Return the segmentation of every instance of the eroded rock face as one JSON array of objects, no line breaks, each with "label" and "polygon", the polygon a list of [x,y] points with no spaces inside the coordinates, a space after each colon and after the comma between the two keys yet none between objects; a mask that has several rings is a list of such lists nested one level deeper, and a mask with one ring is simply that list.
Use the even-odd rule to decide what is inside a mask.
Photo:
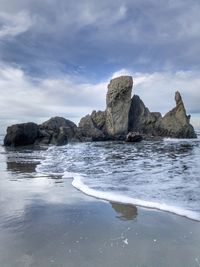
[{"label": "eroded rock face", "polygon": [[106,98],[106,105],[107,103],[106,112],[106,131],[109,136],[114,137],[122,136],[126,136],[128,129],[128,116],[130,108],[131,102],[131,95],[133,83],[133,80],[131,76],[122,76],[111,80],[108,86],[108,90]]},{"label": "eroded rock face", "polygon": [[145,106],[141,99],[137,95],[133,96],[130,109],[129,116],[129,131],[137,131],[148,136],[163,137],[186,138],[196,138],[196,135],[194,129],[190,123],[190,116],[187,116],[183,101],[179,92],[176,92],[175,97],[176,107],[170,111],[163,117],[162,117],[160,113],[156,112],[150,112]]},{"label": "eroded rock face", "polygon": [[104,111],[93,111],[91,115],[91,118],[95,127],[103,131],[105,131],[106,114],[106,112]]},{"label": "eroded rock face", "polygon": [[195,138],[197,137],[193,127],[190,123],[190,116],[187,115],[186,112],[182,98],[179,92],[176,92],[175,95],[176,107],[174,108],[165,115],[162,119],[162,120],[158,121],[157,126],[157,134],[161,136],[166,136],[178,138]]},{"label": "eroded rock face", "polygon": [[4,139],[4,145],[7,146],[19,146],[32,145],[37,139],[39,135],[39,128],[37,124],[30,122],[27,123],[17,124],[11,126],[7,128],[7,133]]},{"label": "eroded rock face", "polygon": [[161,114],[158,112],[150,112],[148,108],[144,105],[143,101],[141,100],[139,96],[135,95],[134,95],[131,102],[131,106],[129,114],[129,131],[132,132],[140,132],[141,134],[152,135],[156,135],[156,125],[155,127],[156,122],[162,118]]},{"label": "eroded rock face", "polygon": [[[140,136],[144,137],[160,137],[189,138],[197,138],[194,129],[190,123],[190,116],[187,116],[183,101],[179,92],[176,92],[175,96],[176,106],[163,117],[159,112],[150,112],[148,108],[143,103],[139,96],[135,95],[131,100],[131,96],[133,81],[131,76],[121,76],[110,81],[106,98],[106,111],[95,111],[81,119],[78,128],[72,121],[59,117],[54,117],[40,125],[33,123],[26,123],[13,125],[8,128],[4,141],[4,145],[9,146],[20,146],[36,144],[45,144],[64,145],[71,141],[94,141],[117,140],[125,140],[133,142],[135,140],[140,139]],[[131,133],[127,135],[129,131]]]},{"label": "eroded rock face", "polygon": [[106,138],[106,134],[104,130],[105,122],[105,112],[99,111],[98,112],[94,111],[93,111],[91,115],[87,115],[81,119],[79,123],[79,127],[81,134],[86,141],[96,141],[105,140]]}]

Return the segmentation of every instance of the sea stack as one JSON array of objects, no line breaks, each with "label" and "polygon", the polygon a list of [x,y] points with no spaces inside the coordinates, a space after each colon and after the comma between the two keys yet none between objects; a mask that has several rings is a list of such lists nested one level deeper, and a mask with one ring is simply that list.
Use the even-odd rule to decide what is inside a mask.
[{"label": "sea stack", "polygon": [[184,104],[181,96],[178,90],[175,94],[175,96],[176,106],[163,117],[158,124],[158,128],[159,130],[158,134],[163,135],[161,136],[166,136],[178,138],[195,138],[197,137],[193,127],[190,123],[190,115],[187,115],[186,112]]},{"label": "sea stack", "polygon": [[87,115],[80,120],[78,128],[73,122],[61,117],[54,117],[40,125],[33,123],[18,124],[8,127],[4,142],[4,146],[20,146],[36,144],[37,145],[64,145],[70,142],[97,141],[116,140],[123,140],[129,142],[134,142],[156,137],[163,138],[163,137],[182,138],[195,138],[197,137],[193,127],[190,123],[190,116],[186,114],[185,107],[181,96],[179,92],[175,93],[176,106],[163,117],[160,112],[150,112],[138,95],[134,95],[131,99],[133,80],[131,76],[121,76],[111,80],[109,84],[106,99],[106,110],[102,111],[93,111],[91,115]]},{"label": "sea stack", "polygon": [[131,102],[131,97],[133,82],[133,80],[131,76],[122,76],[111,80],[108,86],[108,90],[106,98],[106,130],[108,135],[112,137],[115,137],[126,136],[128,129],[128,116],[130,108]]}]

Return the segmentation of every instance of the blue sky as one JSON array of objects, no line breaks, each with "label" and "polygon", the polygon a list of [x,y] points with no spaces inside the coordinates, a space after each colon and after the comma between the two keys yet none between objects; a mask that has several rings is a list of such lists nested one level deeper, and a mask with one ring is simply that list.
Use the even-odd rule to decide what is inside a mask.
[{"label": "blue sky", "polygon": [[0,0],[0,119],[11,120],[11,119],[40,121],[54,115],[64,116],[77,122],[81,117],[95,109],[105,109],[105,102],[106,86],[110,79],[119,75],[128,74],[132,75],[134,80],[133,92],[141,96],[147,106],[153,111],[159,111],[164,114],[174,105],[174,91],[179,90],[183,97],[188,113],[193,113],[197,124],[200,111],[200,56],[200,22],[199,18],[200,10],[200,2],[196,0],[126,0],[122,1],[114,0],[78,0],[74,1],[70,0]]}]

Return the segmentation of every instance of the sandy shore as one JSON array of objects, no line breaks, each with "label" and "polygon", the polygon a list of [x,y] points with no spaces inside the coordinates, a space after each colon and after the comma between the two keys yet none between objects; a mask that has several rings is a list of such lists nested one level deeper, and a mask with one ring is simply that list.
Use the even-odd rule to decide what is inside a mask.
[{"label": "sandy shore", "polygon": [[64,179],[60,177],[42,177],[34,173],[35,164],[20,164],[10,162],[6,164],[5,155],[1,155],[0,204],[0,267],[9,267],[37,266],[46,267],[52,266],[75,267],[101,267],[122,267],[138,266],[157,267],[168,266],[181,267],[200,266],[200,223],[168,213],[112,203],[99,200],[86,196],[71,186],[72,179]]}]

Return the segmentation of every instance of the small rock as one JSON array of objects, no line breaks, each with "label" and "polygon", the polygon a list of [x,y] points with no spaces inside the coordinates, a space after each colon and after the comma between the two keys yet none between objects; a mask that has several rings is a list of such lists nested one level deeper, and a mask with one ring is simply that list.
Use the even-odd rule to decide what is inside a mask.
[{"label": "small rock", "polygon": [[139,132],[129,132],[126,137],[126,140],[124,141],[129,142],[138,142],[142,141],[143,138],[142,135],[139,134]]}]

